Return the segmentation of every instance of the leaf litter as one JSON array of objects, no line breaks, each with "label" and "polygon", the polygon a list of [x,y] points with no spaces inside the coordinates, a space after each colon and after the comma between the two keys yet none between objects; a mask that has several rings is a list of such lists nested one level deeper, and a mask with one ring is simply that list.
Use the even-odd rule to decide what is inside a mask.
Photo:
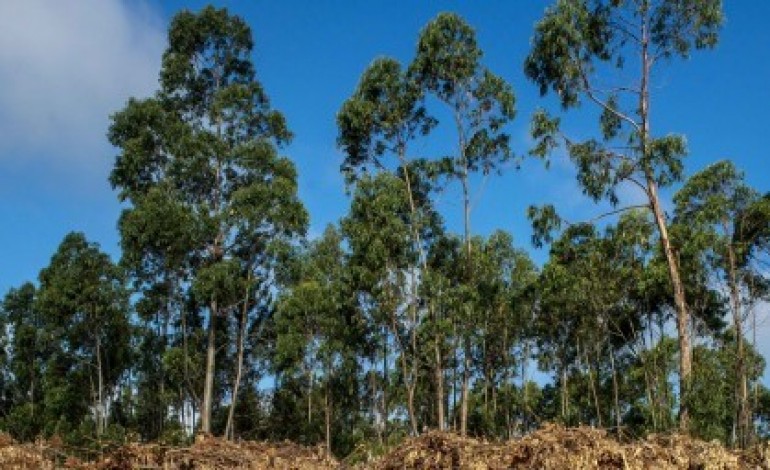
[{"label": "leaf litter", "polygon": [[706,442],[679,435],[653,435],[635,442],[623,443],[609,436],[606,431],[589,427],[565,428],[558,425],[546,424],[537,431],[520,439],[498,442],[462,437],[447,432],[431,432],[405,441],[383,456],[351,467],[334,459],[321,447],[307,447],[289,442],[275,443],[246,441],[236,442],[213,438],[198,439],[191,447],[167,447],[155,444],[129,444],[118,447],[91,462],[84,462],[70,456],[47,441],[19,445],[7,435],[0,434],[0,469],[17,470],[81,469],[86,470],[127,470],[131,469],[162,470],[276,469],[309,470],[344,469],[348,468],[377,470],[444,469],[490,470],[503,469],[540,469],[545,470],[582,469],[667,470],[681,469],[696,470],[770,469],[770,448],[766,442],[746,451],[731,451],[717,442]]}]

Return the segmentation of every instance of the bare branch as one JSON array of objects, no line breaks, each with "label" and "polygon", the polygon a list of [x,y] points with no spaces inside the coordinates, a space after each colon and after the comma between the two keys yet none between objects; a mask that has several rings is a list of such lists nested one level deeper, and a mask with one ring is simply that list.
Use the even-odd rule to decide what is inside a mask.
[{"label": "bare branch", "polygon": [[631,210],[643,208],[647,209],[651,209],[650,208],[649,204],[639,204],[635,205],[627,206],[626,207],[608,212],[599,215],[589,220],[587,223],[592,224],[601,219],[614,215]]},{"label": "bare branch", "polygon": [[596,96],[595,90],[592,86],[584,70],[580,66],[580,72],[584,87],[584,91],[591,101],[592,101],[605,110],[610,112],[620,119],[627,122],[635,129],[637,133],[642,134],[640,125],[629,116],[609,106],[607,103]]}]

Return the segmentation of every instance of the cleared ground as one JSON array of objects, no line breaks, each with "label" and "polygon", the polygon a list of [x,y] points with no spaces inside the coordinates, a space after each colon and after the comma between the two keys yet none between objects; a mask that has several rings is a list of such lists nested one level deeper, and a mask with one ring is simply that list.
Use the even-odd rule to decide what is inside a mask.
[{"label": "cleared ground", "polygon": [[540,430],[522,439],[505,442],[486,442],[445,433],[429,433],[414,439],[410,439],[380,458],[352,467],[327,456],[322,448],[309,448],[290,443],[230,442],[217,439],[203,439],[186,448],[172,448],[143,444],[132,444],[115,449],[96,461],[87,463],[66,455],[55,444],[46,442],[19,445],[6,436],[0,436],[0,469],[135,469],[192,470],[239,469],[293,469],[297,470],[350,468],[383,470],[410,469],[540,469],[547,470],[580,469],[689,469],[716,470],[739,469],[770,469],[770,449],[766,443],[744,452],[729,451],[717,443],[709,443],[675,435],[650,437],[633,443],[621,443],[607,435],[604,431],[586,427],[568,428],[546,424]]}]

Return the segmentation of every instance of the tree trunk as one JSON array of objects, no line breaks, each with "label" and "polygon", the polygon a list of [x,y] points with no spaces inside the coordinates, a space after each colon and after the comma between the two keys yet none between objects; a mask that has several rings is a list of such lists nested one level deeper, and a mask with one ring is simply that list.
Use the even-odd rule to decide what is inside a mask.
[{"label": "tree trunk", "polygon": [[325,403],[325,436],[326,450],[328,455],[331,455],[331,407],[329,387],[329,377],[327,373],[327,381],[325,389],[325,395],[324,399]]},{"label": "tree trunk", "polygon": [[595,376],[593,372],[593,368],[588,360],[588,354],[584,347],[583,354],[583,359],[585,363],[589,377],[589,381],[591,389],[591,393],[593,398],[596,417],[598,428],[603,428],[602,424],[601,409],[597,389],[595,380]]},{"label": "tree trunk", "polygon": [[203,399],[203,408],[201,412],[201,432],[207,434],[211,434],[211,418],[213,402],[213,389],[216,351],[216,336],[215,325],[217,313],[217,305],[216,301],[212,301],[210,308],[208,331],[206,366]]},{"label": "tree trunk", "polygon": [[610,345],[610,352],[609,350],[612,373],[613,389],[613,399],[616,429],[616,433],[619,439],[621,437],[622,429],[622,418],[619,400],[619,388],[617,372],[615,364],[614,353]]},{"label": "tree trunk", "polygon": [[309,425],[312,421],[312,402],[313,380],[312,367],[306,364],[306,375],[308,384],[307,401],[307,419]]},{"label": "tree trunk", "polygon": [[389,416],[388,405],[388,393],[387,389],[388,385],[388,346],[389,336],[387,328],[384,328],[383,359],[383,370],[382,393],[382,407],[383,433],[387,443],[388,433]]},{"label": "tree trunk", "polygon": [[743,333],[743,325],[740,304],[740,297],[737,276],[736,256],[733,245],[728,243],[727,250],[729,267],[728,267],[731,302],[736,340],[736,373],[737,377],[736,396],[736,415],[738,445],[743,449],[747,446],[751,437],[748,388]]},{"label": "tree trunk", "polygon": [[[673,290],[673,296],[677,314],[677,330],[680,353],[679,368],[679,389],[680,394],[679,425],[680,432],[687,434],[689,430],[689,394],[692,370],[689,325],[690,320],[678,260],[669,238],[666,217],[661,205],[657,186],[651,168],[644,168],[647,187],[647,194],[659,233],[667,263]],[[640,105],[639,110],[641,119],[640,142],[642,156],[645,162],[649,154],[650,126],[650,108],[649,81],[653,60],[649,52],[650,33],[648,24],[649,20],[647,6],[645,5],[642,12],[641,37],[641,61],[642,71],[640,93]]]},{"label": "tree trunk", "polygon": [[562,365],[561,378],[561,413],[563,424],[568,425],[568,402],[567,381],[567,373],[566,366]]},{"label": "tree trunk", "polygon": [[466,339],[465,344],[463,358],[462,384],[461,389],[461,410],[460,435],[464,438],[467,434],[467,426],[468,410],[469,394],[470,372],[471,361],[470,358],[470,346]]},{"label": "tree trunk", "polygon": [[686,302],[684,287],[681,278],[677,257],[671,244],[664,215],[658,198],[656,185],[652,179],[648,178],[650,198],[653,211],[659,231],[663,248],[666,258],[673,289],[673,294],[677,315],[677,331],[680,354],[679,359],[679,391],[680,397],[679,420],[679,428],[680,432],[687,434],[689,430],[689,393],[691,382],[692,364],[690,334],[690,317]]},{"label": "tree trunk", "polygon": [[105,429],[105,415],[103,395],[103,390],[104,386],[103,381],[103,373],[101,355],[101,341],[100,334],[97,334],[96,341],[97,378],[97,400],[98,402],[96,407],[97,415],[97,435],[100,439]]},{"label": "tree trunk", "polygon": [[[234,414],[237,403],[240,384],[242,377],[244,354],[244,347],[248,314],[249,288],[247,285],[243,306],[241,312],[240,327],[238,332],[237,345],[237,365],[236,374],[233,386],[232,397],[225,430],[225,438],[233,440],[234,436]],[[250,271],[247,282],[251,282],[251,273]]]},{"label": "tree trunk", "polygon": [[444,387],[443,367],[440,348],[439,335],[436,335],[434,339],[434,351],[435,367],[434,372],[436,383],[436,395],[437,421],[438,428],[441,432],[446,429],[445,421],[444,400],[445,402]]}]

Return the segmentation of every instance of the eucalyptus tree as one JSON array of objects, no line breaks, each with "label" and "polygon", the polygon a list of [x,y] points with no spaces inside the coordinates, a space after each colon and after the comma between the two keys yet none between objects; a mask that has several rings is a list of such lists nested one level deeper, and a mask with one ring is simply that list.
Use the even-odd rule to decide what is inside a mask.
[{"label": "eucalyptus tree", "polygon": [[[457,141],[456,154],[435,161],[433,167],[440,174],[460,183],[462,198],[465,254],[467,266],[465,275],[467,279],[471,279],[471,216],[473,191],[471,183],[472,174],[480,171],[484,174],[501,170],[504,163],[511,158],[509,136],[503,129],[515,116],[515,97],[511,86],[503,79],[481,64],[482,50],[478,47],[474,30],[458,15],[451,13],[441,13],[424,27],[419,36],[416,55],[409,69],[410,74],[420,87],[448,108],[454,122]],[[467,338],[464,342],[464,375],[460,433],[465,436],[467,426],[470,356],[470,344]]]},{"label": "eucalyptus tree", "polygon": [[500,435],[498,425],[510,430],[521,410],[513,410],[513,403],[506,403],[507,397],[500,399],[500,390],[514,390],[514,378],[521,376],[522,385],[518,392],[525,392],[525,374],[519,372],[519,366],[523,366],[529,359],[526,331],[534,312],[533,290],[537,280],[537,268],[527,253],[514,247],[512,235],[499,229],[485,239],[474,237],[474,289],[476,293],[474,300],[474,317],[463,327],[474,331],[473,350],[475,375],[479,378],[475,387],[475,412],[477,424],[476,433]]},{"label": "eucalyptus tree", "polygon": [[[418,324],[423,322],[424,316],[421,312],[420,285],[427,274],[426,250],[429,242],[431,226],[435,224],[435,217],[428,200],[429,189],[425,183],[422,170],[425,162],[421,159],[415,159],[410,152],[410,146],[415,139],[427,135],[437,122],[426,113],[423,101],[423,91],[395,59],[385,57],[376,59],[364,72],[353,94],[342,106],[337,116],[339,132],[338,145],[346,152],[342,170],[349,182],[353,182],[364,171],[391,171],[403,180],[409,205],[409,215],[406,221],[411,233],[411,243],[417,254],[416,264],[408,269],[408,278],[410,294],[409,306],[411,327],[410,344],[417,341]],[[434,338],[435,373],[437,382],[437,416],[439,429],[444,429],[444,420],[442,380],[442,363],[439,346],[440,338]],[[388,158],[396,160],[395,170],[391,170]],[[432,299],[426,299],[428,304],[433,317]],[[415,361],[411,369],[419,367]]]},{"label": "eucalyptus tree", "polygon": [[43,398],[44,394],[43,381],[44,366],[49,348],[45,340],[44,319],[36,305],[37,289],[32,283],[28,282],[16,288],[9,289],[0,303],[0,322],[7,333],[3,346],[4,390],[4,428],[18,440],[27,441],[34,439],[43,430]]},{"label": "eucalyptus tree", "polygon": [[412,233],[408,224],[410,209],[404,181],[388,173],[380,173],[375,176],[365,176],[357,182],[349,214],[340,223],[350,250],[350,269],[353,287],[360,311],[370,325],[370,331],[381,337],[380,348],[382,364],[380,395],[380,417],[386,427],[390,412],[387,391],[391,355],[395,352],[401,362],[400,372],[406,389],[407,405],[411,431],[415,434],[418,430],[413,401],[418,376],[420,353],[416,340],[417,330],[421,325],[411,322],[406,277],[409,268],[415,264],[418,254],[412,241]]},{"label": "eucalyptus tree", "polygon": [[634,407],[627,391],[632,389],[624,371],[638,363],[645,380],[641,382],[647,403],[652,403],[668,378],[667,370],[662,372],[649,362],[649,348],[656,348],[656,340],[651,334],[656,323],[665,322],[662,309],[666,306],[665,296],[660,295],[660,267],[654,247],[657,241],[647,212],[633,211],[623,215],[616,225],[607,226],[602,233],[592,224],[572,224],[552,246],[549,259],[542,271],[538,294],[539,303],[534,328],[541,355],[541,366],[554,367],[559,375],[561,414],[563,420],[574,423],[577,417],[573,410],[568,382],[573,376],[585,393],[587,410],[579,410],[582,416],[602,426],[611,423],[619,434],[625,426],[624,419]]},{"label": "eucalyptus tree", "polygon": [[[251,57],[253,42],[248,24],[224,10],[207,7],[197,13],[183,11],[172,19],[160,75],[160,89],[154,97],[141,100],[131,99],[123,110],[113,115],[109,134],[110,142],[120,149],[109,181],[119,190],[119,200],[130,204],[121,217],[122,242],[137,269],[154,272],[146,282],[150,285],[172,279],[178,288],[193,296],[197,307],[208,311],[205,369],[201,408],[201,431],[211,432],[218,324],[224,326],[223,318],[237,312],[239,304],[255,305],[255,283],[270,279],[273,247],[305,231],[307,215],[297,196],[296,172],[290,160],[278,154],[278,148],[291,138],[282,114],[272,109],[263,87],[257,82]],[[152,228],[152,236],[143,236],[143,226]],[[175,216],[170,221],[164,214]]]},{"label": "eucalyptus tree", "polygon": [[[525,63],[525,73],[538,85],[543,96],[551,90],[557,95],[563,109],[575,108],[585,100],[597,106],[600,116],[601,136],[580,142],[569,139],[560,132],[560,118],[552,118],[544,112],[536,113],[533,123],[533,135],[537,140],[534,154],[544,155],[558,146],[561,137],[578,170],[577,178],[585,194],[596,200],[607,199],[614,205],[618,203],[617,187],[626,184],[635,185],[641,190],[653,215],[668,268],[672,293],[677,313],[677,324],[680,352],[680,428],[687,432],[688,415],[687,394],[692,366],[689,327],[689,312],[677,254],[669,234],[670,222],[665,213],[659,190],[681,179],[686,146],[684,136],[671,134],[657,138],[651,127],[652,98],[650,93],[656,68],[676,58],[686,59],[693,50],[715,47],[723,17],[721,0],[557,0],[535,27],[532,49]],[[633,71],[634,79],[621,83],[608,83],[611,77],[628,76]],[[552,210],[532,211],[532,216],[554,215]]]},{"label": "eucalyptus tree", "polygon": [[730,161],[720,161],[693,175],[675,195],[676,213],[676,223],[686,226],[697,236],[690,236],[688,243],[698,245],[709,263],[719,274],[719,279],[727,288],[735,336],[737,384],[734,416],[737,442],[742,447],[747,446],[751,436],[752,422],[749,395],[748,373],[745,354],[745,321],[747,310],[753,299],[749,298],[752,285],[757,281],[766,283],[754,262],[757,256],[770,241],[770,205],[760,194],[745,183],[742,173]]},{"label": "eucalyptus tree", "polygon": [[502,165],[511,158],[509,136],[503,129],[515,116],[515,97],[511,86],[503,79],[481,64],[483,53],[477,44],[475,32],[460,16],[452,13],[441,13],[424,27],[419,36],[416,55],[408,71],[420,87],[447,107],[453,118],[457,141],[457,153],[441,160],[437,168],[448,177],[459,181],[462,189],[464,229],[464,239],[466,250],[470,250],[471,210],[472,191],[470,178],[472,173],[480,171],[485,174],[502,169]]},{"label": "eucalyptus tree", "polygon": [[308,248],[299,254],[296,261],[298,268],[286,290],[280,295],[274,320],[276,331],[276,365],[284,368],[293,367],[302,369],[308,384],[307,401],[308,421],[313,422],[313,388],[317,382],[321,391],[325,442],[327,448],[331,453],[333,436],[346,430],[333,429],[335,415],[356,412],[352,410],[337,410],[337,401],[344,401],[339,390],[344,389],[348,392],[357,388],[356,374],[345,376],[344,372],[352,368],[358,370],[357,360],[364,347],[363,342],[366,338],[366,326],[355,313],[353,297],[350,292],[347,268],[347,255],[344,251],[342,235],[335,227],[329,226],[318,240],[310,242]]},{"label": "eucalyptus tree", "polygon": [[43,319],[44,339],[53,348],[46,359],[43,381],[47,432],[71,431],[80,424],[89,411],[93,412],[96,435],[100,438],[106,429],[109,407],[119,380],[128,367],[130,360],[129,340],[130,336],[128,292],[121,272],[97,244],[88,241],[83,234],[73,232],[64,237],[48,267],[40,271],[36,305]]},{"label": "eucalyptus tree", "polygon": [[[595,228],[587,223],[570,227],[552,246],[549,260],[543,267],[539,281],[539,308],[532,325],[539,356],[540,369],[553,369],[556,375],[554,382],[559,382],[559,415],[562,422],[572,423],[575,414],[570,405],[569,380],[572,370],[579,373],[582,359],[581,344],[584,353],[587,344],[598,344],[602,339],[595,335],[604,333],[599,325],[600,313],[591,308],[595,295],[600,295],[595,282],[606,282],[608,278],[595,270],[602,267],[597,261],[602,257],[600,248],[601,240]],[[594,381],[591,380],[595,412],[593,419],[601,426],[601,415]],[[603,285],[601,290],[606,293],[614,291],[608,285]]]}]

